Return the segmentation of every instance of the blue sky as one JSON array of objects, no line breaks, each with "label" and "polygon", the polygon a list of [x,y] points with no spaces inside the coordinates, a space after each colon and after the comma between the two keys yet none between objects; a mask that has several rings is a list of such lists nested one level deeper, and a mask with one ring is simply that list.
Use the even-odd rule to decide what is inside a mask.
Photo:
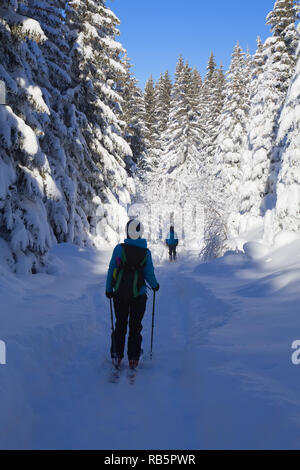
[{"label": "blue sky", "polygon": [[229,66],[233,48],[238,39],[244,50],[248,46],[252,54],[256,49],[256,38],[259,34],[264,41],[270,34],[270,29],[265,24],[266,14],[273,9],[275,0],[140,0],[108,0],[107,4],[121,20],[120,30],[121,34],[120,39],[134,65],[134,73],[142,88],[151,73],[156,80],[167,68],[173,75],[179,53],[183,55],[193,67],[197,67],[203,77],[206,67],[210,52],[214,52],[217,63],[223,62],[226,71]]}]

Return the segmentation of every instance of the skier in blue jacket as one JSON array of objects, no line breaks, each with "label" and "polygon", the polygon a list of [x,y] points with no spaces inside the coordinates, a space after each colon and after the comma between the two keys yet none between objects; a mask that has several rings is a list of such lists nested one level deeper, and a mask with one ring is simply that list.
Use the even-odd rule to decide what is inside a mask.
[{"label": "skier in blue jacket", "polygon": [[130,367],[135,368],[138,364],[141,352],[142,335],[141,337],[142,321],[146,307],[147,297],[145,280],[150,285],[153,290],[158,291],[159,285],[155,276],[151,253],[147,246],[147,240],[142,238],[142,227],[139,221],[132,219],[127,223],[126,228],[127,237],[122,244],[118,244],[114,249],[108,270],[106,286],[106,296],[113,299],[115,309],[116,323],[111,340],[111,356],[114,364],[119,367],[124,356],[125,341],[128,321],[129,319],[129,332],[127,350],[128,358]]},{"label": "skier in blue jacket", "polygon": [[178,244],[178,239],[176,234],[174,231],[174,226],[170,226],[170,231],[166,240],[166,243],[169,248],[169,258],[171,262],[173,258],[174,262],[176,259],[176,248]]}]

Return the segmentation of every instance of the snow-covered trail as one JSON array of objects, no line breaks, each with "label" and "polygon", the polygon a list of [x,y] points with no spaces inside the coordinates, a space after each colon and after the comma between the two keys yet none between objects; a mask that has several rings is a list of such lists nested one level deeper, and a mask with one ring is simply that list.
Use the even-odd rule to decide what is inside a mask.
[{"label": "snow-covered trail", "polygon": [[145,359],[141,364],[134,385],[130,384],[127,375],[127,359],[117,384],[109,383],[110,365],[108,360],[109,340],[109,302],[103,298],[103,292],[94,285],[86,294],[88,298],[93,300],[98,316],[95,331],[86,342],[68,362],[58,380],[53,384],[53,388],[45,397],[39,413],[39,420],[33,440],[39,448],[51,447],[120,449],[151,448],[163,448],[194,449],[199,447],[199,413],[197,409],[198,396],[201,392],[201,383],[195,375],[191,334],[193,330],[193,322],[186,304],[189,290],[178,278],[178,266],[165,264],[156,271],[161,284],[161,290],[157,295],[153,361],[149,360],[152,306],[152,292],[149,297],[143,332],[144,340]]},{"label": "snow-covered trail", "polygon": [[[188,257],[174,264],[163,263],[155,269],[161,288],[157,296],[153,360],[146,359],[141,365],[133,385],[129,383],[124,369],[118,384],[108,382],[110,367],[108,360],[110,327],[109,304],[103,294],[107,264],[110,253],[95,253],[67,246],[57,246],[54,253],[60,270],[51,275],[37,276],[33,284],[20,277],[14,289],[23,294],[20,299],[6,291],[7,307],[14,321],[1,323],[0,336],[7,341],[8,364],[1,367],[0,448],[137,449],[300,448],[300,428],[299,369],[290,362],[290,344],[300,333],[298,313],[300,265],[278,269],[276,263],[268,268],[242,255],[230,255],[203,266]],[[143,330],[145,353],[150,347],[152,294],[150,294]],[[294,281],[286,292],[274,287],[279,275]],[[21,313],[16,306],[25,306]]]}]

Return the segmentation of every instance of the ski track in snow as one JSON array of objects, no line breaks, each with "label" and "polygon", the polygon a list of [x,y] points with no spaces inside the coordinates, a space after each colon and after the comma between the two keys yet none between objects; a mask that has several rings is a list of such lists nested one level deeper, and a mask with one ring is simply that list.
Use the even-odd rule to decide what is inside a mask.
[{"label": "ski track in snow", "polygon": [[11,292],[2,289],[0,295],[6,295],[7,307],[14,320],[0,320],[0,337],[7,342],[8,364],[1,367],[0,448],[61,449],[162,449],[300,448],[300,426],[299,369],[290,363],[290,342],[297,337],[297,291],[286,296],[268,293],[278,273],[272,274],[242,255],[231,255],[204,265],[183,257],[176,263],[162,262],[155,270],[161,286],[157,296],[154,337],[154,353],[152,362],[147,354],[150,348],[152,292],[149,296],[143,331],[145,358],[141,363],[133,385],[128,381],[126,356],[118,383],[110,383],[111,366],[108,357],[110,334],[109,304],[104,295],[105,276],[110,253],[98,253],[65,245],[54,248],[59,270],[51,275],[38,275],[30,279],[20,276]]}]

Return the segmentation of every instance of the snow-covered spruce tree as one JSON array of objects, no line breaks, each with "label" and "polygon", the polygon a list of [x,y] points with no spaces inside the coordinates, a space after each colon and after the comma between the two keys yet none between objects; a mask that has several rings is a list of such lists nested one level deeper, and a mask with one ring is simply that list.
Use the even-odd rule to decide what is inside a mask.
[{"label": "snow-covered spruce tree", "polygon": [[299,40],[298,35],[296,28],[296,22],[298,21],[300,9],[299,0],[276,0],[273,10],[268,14],[267,19],[267,24],[271,26],[271,31],[275,37],[280,37],[284,40],[287,50],[289,56],[294,57],[297,49]]},{"label": "snow-covered spruce tree", "polygon": [[123,137],[125,133],[126,124],[121,118],[121,110],[122,98],[118,88],[121,81],[121,75],[126,75],[126,71],[121,62],[120,53],[126,52],[117,40],[119,20],[109,8],[107,8],[104,1],[84,0],[71,0],[68,6],[66,21],[71,31],[70,38],[72,45],[71,55],[72,61],[71,67],[72,93],[75,105],[69,118],[74,122],[75,130],[79,123],[80,136],[84,139],[78,140],[75,135],[74,145],[79,144],[79,158],[82,149],[86,150],[91,157],[91,166],[87,169],[93,173],[95,164],[99,171],[95,176],[96,191],[104,207],[105,213],[104,219],[97,225],[100,230],[99,235],[113,242],[117,240],[115,232],[118,228],[120,221],[126,217],[124,208],[130,201],[130,192],[134,192],[133,181],[128,177],[126,166],[132,165],[132,153],[130,147]]},{"label": "snow-covered spruce tree", "polygon": [[[19,13],[17,0],[6,0],[1,3],[0,12],[0,54],[1,58],[0,73],[0,80],[5,82],[7,90],[7,106],[0,105],[0,233],[1,253],[5,253],[5,260],[11,268],[19,273],[36,272],[45,262],[45,255],[54,241],[54,237],[48,222],[44,201],[46,197],[45,190],[45,181],[55,186],[46,156],[41,149],[39,138],[43,137],[49,118],[50,111],[42,90],[36,83],[30,68],[37,64],[37,58],[32,51],[36,44],[42,44],[47,39],[38,22]],[[39,65],[42,73],[46,72],[42,59]]]},{"label": "snow-covered spruce tree", "polygon": [[219,124],[216,155],[217,171],[217,177],[224,200],[226,200],[226,208],[229,213],[236,210],[237,201],[236,197],[239,189],[241,178],[241,150],[244,148],[246,140],[246,129],[249,104],[249,73],[245,56],[238,42],[233,53],[230,68],[227,74],[228,78],[225,89],[225,94],[223,110],[219,118]]},{"label": "snow-covered spruce tree", "polygon": [[[277,0],[275,4],[274,9],[267,17],[267,24],[269,24],[274,35],[281,37],[285,45],[287,56],[283,53],[281,70],[282,76],[282,80],[281,84],[283,91],[284,98],[286,98],[286,94],[290,80],[295,70],[296,60],[296,53],[299,42],[299,34],[296,28],[296,24],[300,17],[300,7],[299,0]],[[266,188],[267,195],[266,200],[266,206],[263,201],[262,208],[268,207],[268,203],[271,202],[271,207],[275,206],[275,200],[276,186],[278,174],[281,166],[280,151],[280,147],[278,137],[278,121],[275,128],[276,144],[273,149],[271,157],[270,172],[267,183]],[[285,79],[287,81],[286,86],[282,86]],[[281,113],[283,102],[280,108]],[[286,68],[284,72],[284,64]]]},{"label": "snow-covered spruce tree", "polygon": [[[189,98],[191,105],[193,117],[194,125],[197,131],[199,137],[198,142],[198,150],[199,152],[198,157],[200,162],[200,153],[204,154],[205,152],[204,148],[205,136],[207,135],[206,124],[204,121],[203,96],[202,94],[203,90],[203,83],[202,78],[197,68],[194,68],[192,72],[191,83],[189,90]],[[203,154],[201,160],[203,166]]]},{"label": "snow-covered spruce tree", "polygon": [[245,229],[247,218],[263,216],[267,209],[274,207],[275,201],[275,188],[278,172],[280,168],[280,151],[275,144],[277,137],[279,118],[289,83],[295,67],[295,47],[298,41],[298,36],[295,28],[299,7],[294,0],[276,0],[273,11],[267,16],[267,23],[271,25],[273,36],[268,38],[263,46],[259,40],[254,62],[253,78],[250,91],[250,107],[247,146],[242,158],[243,176],[240,211],[245,215],[243,225]]},{"label": "snow-covered spruce tree", "polygon": [[159,136],[156,115],[157,98],[158,88],[158,84],[154,82],[152,74],[147,81],[145,86],[144,95],[145,117],[145,127],[146,131],[145,140],[147,151],[146,157],[143,159],[142,166],[142,171],[151,171],[158,166],[160,158],[159,144]]},{"label": "snow-covered spruce tree", "polygon": [[[47,89],[47,99],[51,112],[50,124],[41,142],[42,148],[48,157],[51,173],[55,175],[55,185],[48,184],[46,178],[45,187],[47,198],[45,202],[47,209],[48,217],[58,242],[66,241],[80,245],[95,240],[91,235],[98,219],[95,214],[103,213],[101,201],[97,194],[101,189],[101,172],[97,167],[82,131],[83,123],[88,124],[87,117],[76,107],[75,103],[78,90],[70,78],[71,66],[70,48],[72,44],[72,39],[69,35],[67,25],[65,24],[63,12],[66,3],[62,0],[52,0],[48,2],[43,2],[39,0],[32,0],[25,3],[22,8],[25,13],[37,18],[48,35],[47,40],[40,47],[33,50],[33,54],[38,55],[38,67],[33,67],[33,71],[40,86]],[[42,58],[44,67],[49,72],[40,73],[41,67],[40,63]]]},{"label": "snow-covered spruce tree", "polygon": [[222,62],[219,67],[215,73],[217,75],[216,82],[217,80],[216,93],[216,100],[215,105],[216,113],[219,117],[223,109],[225,93],[225,89],[226,81]]},{"label": "snow-covered spruce tree", "polygon": [[152,75],[151,75],[145,86],[144,98],[145,110],[145,119],[146,137],[147,153],[141,162],[140,169],[145,177],[145,172],[151,171],[159,166],[161,158],[162,151],[164,143],[163,137],[167,127],[170,115],[172,85],[172,81],[168,71],[163,74],[161,74],[159,79],[155,84]]},{"label": "snow-covered spruce tree", "polygon": [[257,38],[257,48],[256,52],[253,57],[252,66],[252,75],[251,77],[252,79],[250,87],[250,100],[255,93],[256,93],[257,89],[257,79],[259,75],[263,72],[266,59],[266,57],[264,53],[264,47],[260,37],[259,35]]},{"label": "snow-covered spruce tree", "polygon": [[145,157],[146,151],[145,134],[146,136],[145,119],[145,109],[142,90],[138,86],[138,82],[131,71],[132,65],[126,53],[123,62],[126,72],[126,74],[121,76],[121,82],[119,83],[121,96],[123,100],[122,103],[122,109],[123,113],[122,118],[126,124],[125,138],[132,150],[134,163],[139,167],[141,162]]},{"label": "snow-covered spruce tree", "polygon": [[[254,160],[252,157],[250,141],[253,136],[249,134],[245,149],[242,152],[241,166],[242,180],[239,193],[240,194],[239,209],[241,214],[248,214],[253,204],[253,198],[257,198],[255,181],[251,180],[255,170],[253,167]],[[250,129],[250,125],[257,113],[257,118],[260,119],[260,113],[263,109],[253,108],[253,101],[254,97],[258,97],[260,92],[264,92],[261,88],[261,81],[258,79],[263,72],[265,63],[267,58],[264,52],[264,46],[261,41],[260,36],[257,39],[257,50],[253,57],[251,78],[249,90],[250,102],[250,106],[248,130]],[[263,108],[263,99],[261,95],[261,105]]]},{"label": "snow-covered spruce tree", "polygon": [[207,131],[203,129],[205,127],[202,123],[202,107],[201,109],[202,101],[201,103],[202,97],[202,91],[203,87],[202,78],[196,67],[192,71],[191,82],[189,88],[189,94],[192,110],[195,116],[195,120],[197,120],[198,129],[201,134],[203,140],[203,134]]},{"label": "snow-covered spruce tree", "polygon": [[218,133],[218,119],[223,108],[225,84],[226,82],[223,70],[223,67],[217,68],[213,53],[211,53],[207,67],[207,73],[205,77],[202,89],[201,104],[201,118],[202,126],[205,130],[205,137],[204,144],[205,152],[207,156],[206,160],[208,164],[212,165],[212,160],[216,150],[216,140]]},{"label": "snow-covered spruce tree", "polygon": [[[300,228],[300,103],[299,99],[300,91],[300,44],[297,53],[297,63],[295,72],[292,78],[285,103],[280,117],[278,135],[278,144],[280,151],[281,166],[276,187],[276,206],[275,213],[276,221],[275,232],[277,229],[290,230],[299,232]],[[300,35],[300,26],[298,26],[298,31]]]},{"label": "snow-covered spruce tree", "polygon": [[[92,186],[92,175],[97,173],[97,167],[93,166],[78,124],[70,117],[76,113],[69,90],[71,86],[70,69],[71,63],[69,55],[68,31],[64,20],[63,11],[66,2],[62,0],[51,0],[46,2],[41,0],[25,0],[21,7],[22,12],[37,19],[47,35],[47,40],[41,44],[29,43],[29,48],[32,55],[31,68],[36,81],[44,92],[50,111],[50,119],[43,135],[40,140],[41,147],[47,156],[51,171],[55,178],[54,186],[48,179],[46,174],[45,182],[46,206],[49,220],[57,241],[81,244],[88,241],[90,229],[88,219],[97,208],[89,202],[95,195]],[[88,170],[92,167],[92,171]]]},{"label": "snow-covered spruce tree", "polygon": [[[215,76],[216,64],[213,52],[211,52],[206,69],[206,74],[204,78],[202,87],[201,92],[201,98],[200,102],[201,106],[200,119],[203,126],[207,131],[205,134],[204,143],[205,152],[211,143],[210,134],[208,128],[208,126],[211,131],[211,124],[214,120],[214,116],[212,116],[212,101],[215,99],[213,93],[214,93],[213,86]],[[207,120],[209,120],[209,125],[207,121]]]},{"label": "snow-covered spruce tree", "polygon": [[170,75],[168,71],[161,75],[157,84],[157,88],[155,100],[156,100],[156,109],[155,113],[157,124],[157,131],[159,138],[160,138],[167,128],[168,123],[170,114],[171,103],[172,81]]},{"label": "snow-covered spruce tree", "polygon": [[204,78],[202,92],[202,99],[206,107],[208,107],[211,99],[211,91],[210,86],[211,82],[213,79],[216,69],[216,65],[215,58],[213,52],[211,52],[206,69],[206,74]]},{"label": "snow-covered spruce tree", "polygon": [[162,163],[169,173],[170,173],[184,165],[185,172],[189,166],[191,171],[193,170],[197,171],[199,166],[199,159],[198,150],[201,146],[202,141],[201,128],[199,122],[199,115],[197,112],[197,104],[195,101],[196,97],[193,86],[193,73],[188,63],[184,63],[184,59],[180,56],[176,67],[175,80],[172,91],[170,116],[167,129],[164,136],[164,151],[162,157]]},{"label": "snow-covered spruce tree", "polygon": [[156,93],[154,80],[152,74],[147,81],[145,86],[144,95],[145,117],[146,134],[147,144],[148,148],[150,149],[155,146],[155,144],[157,137],[157,124],[155,114],[156,116]]},{"label": "snow-covered spruce tree", "polygon": [[199,109],[203,84],[201,75],[197,68],[194,68],[192,72],[192,91],[194,95],[194,105],[198,112],[199,114]]}]

